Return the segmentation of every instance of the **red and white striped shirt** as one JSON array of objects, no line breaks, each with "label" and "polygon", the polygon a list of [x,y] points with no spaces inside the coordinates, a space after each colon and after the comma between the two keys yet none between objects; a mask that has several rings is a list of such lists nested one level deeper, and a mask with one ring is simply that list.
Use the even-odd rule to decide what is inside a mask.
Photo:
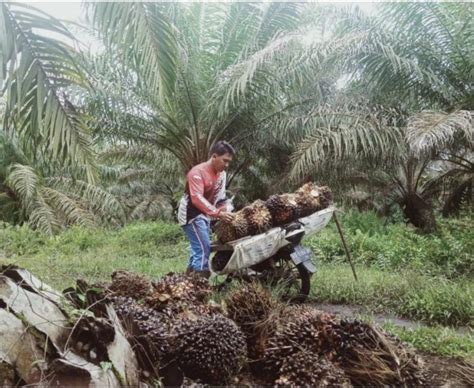
[{"label": "red and white striped shirt", "polygon": [[222,203],[226,198],[225,190],[226,180],[226,172],[217,173],[209,162],[205,162],[195,166],[189,171],[187,175],[185,193],[180,202],[178,213],[178,221],[180,225],[186,225],[198,216],[216,217],[223,207],[218,207],[218,203]]}]

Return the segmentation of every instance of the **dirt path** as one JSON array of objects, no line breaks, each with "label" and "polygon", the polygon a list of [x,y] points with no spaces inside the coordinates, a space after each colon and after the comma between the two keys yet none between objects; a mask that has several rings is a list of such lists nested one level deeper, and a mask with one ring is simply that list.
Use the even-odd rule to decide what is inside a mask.
[{"label": "dirt path", "polygon": [[416,328],[426,326],[426,325],[420,322],[410,320],[397,317],[393,315],[389,314],[373,314],[366,310],[363,306],[349,305],[342,304],[340,305],[324,303],[313,303],[309,301],[310,304],[318,309],[325,311],[344,317],[365,316],[370,315],[375,323],[379,324],[383,324],[391,322],[397,326],[408,328]]},{"label": "dirt path", "polygon": [[[374,322],[380,325],[390,323],[403,328],[412,329],[423,327],[430,327],[426,323],[398,317],[392,314],[386,313],[374,314],[362,306],[354,305],[338,304],[320,303],[309,300],[307,303],[321,310],[344,317],[358,317],[358,316],[371,318]],[[472,334],[474,329],[467,327],[459,327],[455,328],[451,328],[459,334]]]}]

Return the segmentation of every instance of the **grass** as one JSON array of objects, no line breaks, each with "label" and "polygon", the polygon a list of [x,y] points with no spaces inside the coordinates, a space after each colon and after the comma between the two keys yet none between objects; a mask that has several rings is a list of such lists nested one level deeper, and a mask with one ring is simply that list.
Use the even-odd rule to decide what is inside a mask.
[{"label": "grass", "polygon": [[389,272],[362,266],[356,268],[359,281],[355,282],[349,265],[321,263],[317,275],[312,278],[312,296],[319,301],[340,304],[357,304],[365,306],[371,312],[391,312],[404,317],[421,320],[430,323],[457,325],[474,325],[474,283],[470,280],[460,280],[456,282],[440,277],[429,277],[410,270]]},{"label": "grass", "polygon": [[162,223],[139,223],[129,225],[122,229],[116,230],[73,228],[53,238],[47,238],[24,227],[0,231],[0,246],[3,246],[3,262],[16,264],[29,270],[50,285],[59,289],[63,289],[75,283],[75,279],[82,278],[90,282],[101,280],[109,280],[112,272],[119,269],[124,269],[144,273],[152,277],[158,277],[172,271],[184,271],[187,265],[186,260],[188,249],[187,244],[182,235],[182,231],[177,225]]},{"label": "grass", "polygon": [[[403,329],[394,326],[388,328],[406,341],[425,351],[450,356],[470,357],[473,352],[473,335],[458,335],[453,329],[436,326],[442,324],[472,326],[474,314],[474,285],[471,277],[462,277],[450,280],[440,275],[429,275],[410,266],[406,268],[381,268],[377,265],[369,266],[359,260],[356,269],[360,281],[355,282],[349,265],[339,260],[318,260],[318,273],[312,279],[312,297],[319,301],[338,304],[355,304],[365,306],[369,312],[390,312],[403,317],[422,320],[435,326],[411,330]],[[187,264],[188,246],[179,226],[162,222],[133,223],[119,230],[73,228],[53,238],[48,238],[25,227],[14,227],[0,228],[0,264],[14,264],[27,269],[52,286],[61,290],[74,284],[76,279],[82,278],[90,282],[109,280],[112,272],[120,268],[143,273],[156,278],[173,271],[184,271]]]},{"label": "grass", "polygon": [[450,328],[437,326],[433,327],[422,327],[414,329],[410,329],[398,327],[392,324],[385,324],[384,329],[391,333],[396,335],[405,342],[409,343],[419,350],[427,353],[440,355],[450,357],[459,357],[474,361],[474,336],[471,334],[461,334]]}]

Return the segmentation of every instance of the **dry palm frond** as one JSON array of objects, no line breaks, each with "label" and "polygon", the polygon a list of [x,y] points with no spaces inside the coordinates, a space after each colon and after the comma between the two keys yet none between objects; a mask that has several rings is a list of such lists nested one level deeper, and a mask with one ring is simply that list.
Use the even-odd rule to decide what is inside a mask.
[{"label": "dry palm frond", "polygon": [[470,362],[466,361],[462,361],[455,366],[452,371],[452,375],[461,382],[465,384],[466,384],[466,386],[470,387],[474,386],[474,364]]},{"label": "dry palm frond", "polygon": [[419,385],[423,383],[423,377],[421,373],[421,360],[375,327],[371,325],[357,321],[342,321],[327,327],[325,333],[337,355],[337,360],[354,385],[386,385],[396,384]]}]

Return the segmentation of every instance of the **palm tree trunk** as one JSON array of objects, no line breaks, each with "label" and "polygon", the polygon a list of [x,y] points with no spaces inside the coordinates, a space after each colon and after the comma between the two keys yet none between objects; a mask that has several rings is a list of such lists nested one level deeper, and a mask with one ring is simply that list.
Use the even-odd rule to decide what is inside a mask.
[{"label": "palm tree trunk", "polygon": [[464,200],[468,203],[471,203],[473,199],[473,185],[474,179],[471,178],[463,182],[450,193],[445,202],[443,207],[442,212],[443,217],[447,217],[458,214],[462,204]]},{"label": "palm tree trunk", "polygon": [[435,231],[437,226],[436,224],[436,220],[434,216],[433,207],[431,203],[425,200],[416,193],[409,193],[403,200],[402,205],[402,209],[406,218],[408,219],[408,221],[425,233],[431,233]]}]

